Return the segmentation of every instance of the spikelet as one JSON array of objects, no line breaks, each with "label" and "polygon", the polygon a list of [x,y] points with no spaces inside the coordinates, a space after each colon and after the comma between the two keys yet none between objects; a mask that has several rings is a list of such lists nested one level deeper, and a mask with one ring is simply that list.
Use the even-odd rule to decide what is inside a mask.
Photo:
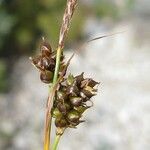
[{"label": "spikelet", "polygon": [[90,78],[85,78],[83,77],[83,73],[81,73],[81,74],[75,77],[74,76],[70,74],[67,78],[65,78],[59,83],[59,87],[55,94],[55,100],[52,111],[52,115],[55,119],[55,123],[56,127],[63,128],[71,127],[74,128],[80,123],[84,121],[81,119],[83,112],[89,108],[91,107],[89,106],[87,106],[87,102],[90,101],[93,96],[96,95],[97,91],[98,90],[94,87],[99,83]]},{"label": "spikelet", "polygon": [[[29,58],[34,66],[40,71],[40,77],[41,81],[48,84],[52,82],[54,74],[54,71],[56,63],[56,52],[52,50],[52,49],[49,43],[45,41],[44,37],[40,47],[40,54],[36,56],[32,57]],[[63,69],[64,67],[64,56],[62,55],[60,67],[60,74]]]}]

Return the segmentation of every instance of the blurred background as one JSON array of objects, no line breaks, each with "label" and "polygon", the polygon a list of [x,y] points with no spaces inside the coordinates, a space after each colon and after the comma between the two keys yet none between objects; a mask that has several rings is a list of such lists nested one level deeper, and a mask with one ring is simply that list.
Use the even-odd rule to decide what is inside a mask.
[{"label": "blurred background", "polygon": [[[61,140],[59,147],[60,150],[77,150],[75,149],[85,150],[150,150],[150,144],[150,74],[150,0],[79,0],[79,4],[74,16],[72,22],[68,37],[66,41],[65,53],[68,58],[73,51],[77,50],[83,42],[95,37],[112,33],[123,31],[125,32],[90,43],[80,50],[73,59],[68,72],[72,72],[76,75],[84,71],[87,77],[92,77],[101,83],[98,95],[93,99],[95,106],[86,112],[84,118],[86,122],[78,126],[78,129],[68,129]],[[45,36],[55,50],[57,46],[59,31],[66,2],[66,0],[0,0],[0,150],[41,150],[43,142],[43,135],[45,106],[47,98],[48,90],[47,85],[40,82],[39,75],[36,69],[30,63],[28,57],[33,55],[39,52],[39,47],[42,36]]]}]

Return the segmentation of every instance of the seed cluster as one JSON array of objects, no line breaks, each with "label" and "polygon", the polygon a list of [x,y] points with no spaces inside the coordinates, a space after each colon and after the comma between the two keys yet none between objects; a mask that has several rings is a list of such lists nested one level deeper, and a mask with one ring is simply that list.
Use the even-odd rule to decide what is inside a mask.
[{"label": "seed cluster", "polygon": [[[40,54],[34,57],[30,57],[30,61],[31,60],[33,65],[40,71],[40,77],[41,81],[48,84],[49,83],[51,83],[53,78],[55,66],[56,64],[56,52],[52,50],[52,49],[49,43],[47,42],[43,39],[43,41],[40,47]],[[64,58],[62,54],[60,69],[60,71],[62,70],[64,66],[63,60]]]},{"label": "seed cluster", "polygon": [[71,74],[60,83],[57,92],[56,90],[55,98],[54,107],[53,105],[52,114],[53,118],[55,118],[55,123],[56,127],[65,128],[70,127],[74,128],[80,123],[84,121],[82,120],[81,119],[82,115],[84,111],[91,107],[87,105],[87,102],[91,102],[92,103],[90,99],[95,95],[96,95],[97,89],[94,87],[99,83],[90,78],[83,78],[83,73],[78,76],[75,77],[72,75]]}]

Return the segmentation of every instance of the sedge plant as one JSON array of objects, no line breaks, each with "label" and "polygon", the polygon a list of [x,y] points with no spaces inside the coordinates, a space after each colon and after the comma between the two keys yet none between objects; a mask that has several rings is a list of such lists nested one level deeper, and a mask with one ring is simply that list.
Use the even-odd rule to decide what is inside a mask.
[{"label": "sedge plant", "polygon": [[[67,75],[67,69],[74,54],[70,58],[66,63],[63,51],[65,39],[67,35],[70,25],[73,14],[77,5],[78,0],[67,0],[66,8],[64,14],[62,23],[60,31],[58,46],[56,50],[52,49],[50,44],[43,38],[40,48],[40,54],[36,56],[30,58],[33,65],[39,70],[40,76],[41,81],[49,85],[49,94],[46,107],[45,120],[44,144],[43,150],[57,150],[58,144],[62,135],[67,128],[75,128],[81,123],[85,121],[82,119],[83,113],[93,105],[91,98],[96,95],[97,91],[96,85],[100,84],[91,78],[85,78],[83,72],[80,74],[75,76],[72,74]],[[52,120],[54,120],[56,128],[56,135],[53,144],[51,144],[51,130]],[[87,102],[91,102],[91,106],[88,105]],[[95,40],[97,39],[92,39]]]}]

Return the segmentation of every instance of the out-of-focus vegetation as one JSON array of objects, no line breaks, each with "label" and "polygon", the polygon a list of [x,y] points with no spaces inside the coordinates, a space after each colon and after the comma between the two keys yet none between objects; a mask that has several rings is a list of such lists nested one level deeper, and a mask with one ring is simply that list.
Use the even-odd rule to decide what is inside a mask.
[{"label": "out-of-focus vegetation", "polygon": [[5,79],[7,75],[6,72],[6,68],[7,68],[5,63],[1,60],[0,63],[0,91],[4,91],[6,88],[7,84],[7,80]]},{"label": "out-of-focus vegetation", "polygon": [[[66,0],[0,0],[0,92],[6,90],[8,81],[8,77],[6,72],[10,72],[13,66],[13,61],[17,61],[18,57],[24,55],[28,55],[34,52],[34,51],[38,45],[39,41],[42,36],[45,36],[55,48],[57,45],[59,30],[61,25],[62,17],[64,9],[66,2]],[[100,18],[106,17],[110,17],[114,19],[119,18],[119,15],[122,10],[116,5],[119,5],[112,0],[94,0],[88,4],[88,0],[80,4],[78,9],[73,19],[71,29],[69,33],[69,37],[67,39],[67,43],[72,43],[72,41],[82,38],[82,26],[84,21],[88,14],[91,15],[93,14]],[[125,4],[126,4],[127,8],[131,4],[133,0],[126,0]]]}]

